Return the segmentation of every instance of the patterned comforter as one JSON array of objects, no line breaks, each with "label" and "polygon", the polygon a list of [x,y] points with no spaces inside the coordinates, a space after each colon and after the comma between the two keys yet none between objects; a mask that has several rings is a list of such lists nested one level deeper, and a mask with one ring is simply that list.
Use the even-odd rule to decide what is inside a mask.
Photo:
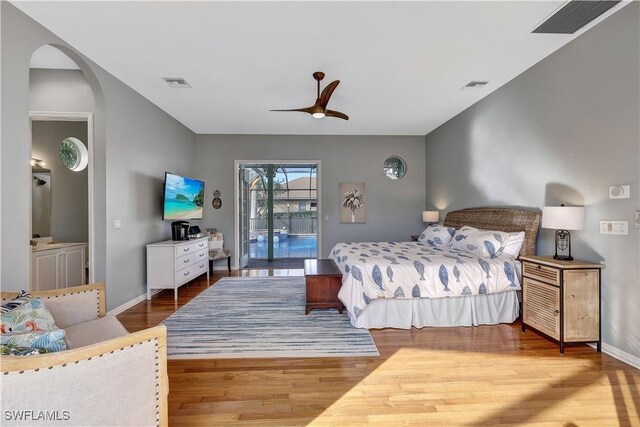
[{"label": "patterned comforter", "polygon": [[518,261],[507,255],[490,258],[481,257],[447,247],[439,248],[420,242],[364,242],[360,243],[342,243],[335,245],[330,254],[343,274],[343,284],[339,293],[339,297],[352,317],[357,318],[371,301],[381,298],[437,298],[498,293],[513,290],[520,290],[519,269]]}]

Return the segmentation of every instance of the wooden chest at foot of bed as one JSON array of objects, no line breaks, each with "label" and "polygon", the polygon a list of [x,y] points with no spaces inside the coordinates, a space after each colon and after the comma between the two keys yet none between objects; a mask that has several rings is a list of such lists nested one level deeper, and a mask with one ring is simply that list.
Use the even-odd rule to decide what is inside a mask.
[{"label": "wooden chest at foot of bed", "polygon": [[306,301],[305,314],[308,314],[311,309],[321,309],[336,308],[340,314],[343,309],[343,304],[338,298],[338,293],[342,285],[342,274],[335,264],[332,259],[307,259],[304,263],[304,271],[306,283]]}]

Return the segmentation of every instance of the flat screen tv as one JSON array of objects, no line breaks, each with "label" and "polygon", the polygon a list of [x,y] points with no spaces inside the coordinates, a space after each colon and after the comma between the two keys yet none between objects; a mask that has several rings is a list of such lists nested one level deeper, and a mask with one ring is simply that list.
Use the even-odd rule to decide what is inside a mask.
[{"label": "flat screen tv", "polygon": [[203,219],[204,189],[204,182],[194,179],[167,172],[166,171],[163,196],[163,220],[188,220]]}]

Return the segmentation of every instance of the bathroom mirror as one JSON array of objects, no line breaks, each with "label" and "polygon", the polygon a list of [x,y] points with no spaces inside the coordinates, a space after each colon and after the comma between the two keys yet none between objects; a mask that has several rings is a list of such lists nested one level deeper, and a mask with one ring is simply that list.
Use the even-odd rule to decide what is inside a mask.
[{"label": "bathroom mirror", "polygon": [[37,169],[33,168],[32,173],[32,238],[45,237],[51,236],[51,175],[50,170],[44,169]]},{"label": "bathroom mirror", "polygon": [[406,163],[401,157],[397,156],[390,156],[385,160],[384,165],[384,172],[386,176],[390,179],[395,180],[402,178],[406,173]]}]

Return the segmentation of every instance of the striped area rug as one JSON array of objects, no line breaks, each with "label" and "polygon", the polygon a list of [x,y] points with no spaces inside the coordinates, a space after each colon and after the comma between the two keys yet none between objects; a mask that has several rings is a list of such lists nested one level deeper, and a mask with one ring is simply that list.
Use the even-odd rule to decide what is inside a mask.
[{"label": "striped area rug", "polygon": [[167,348],[169,359],[244,358],[379,356],[378,351],[368,330],[352,328],[345,311],[341,316],[336,310],[314,310],[305,316],[305,277],[275,277],[255,278],[235,277],[222,279],[181,308],[163,322],[168,330]]}]

